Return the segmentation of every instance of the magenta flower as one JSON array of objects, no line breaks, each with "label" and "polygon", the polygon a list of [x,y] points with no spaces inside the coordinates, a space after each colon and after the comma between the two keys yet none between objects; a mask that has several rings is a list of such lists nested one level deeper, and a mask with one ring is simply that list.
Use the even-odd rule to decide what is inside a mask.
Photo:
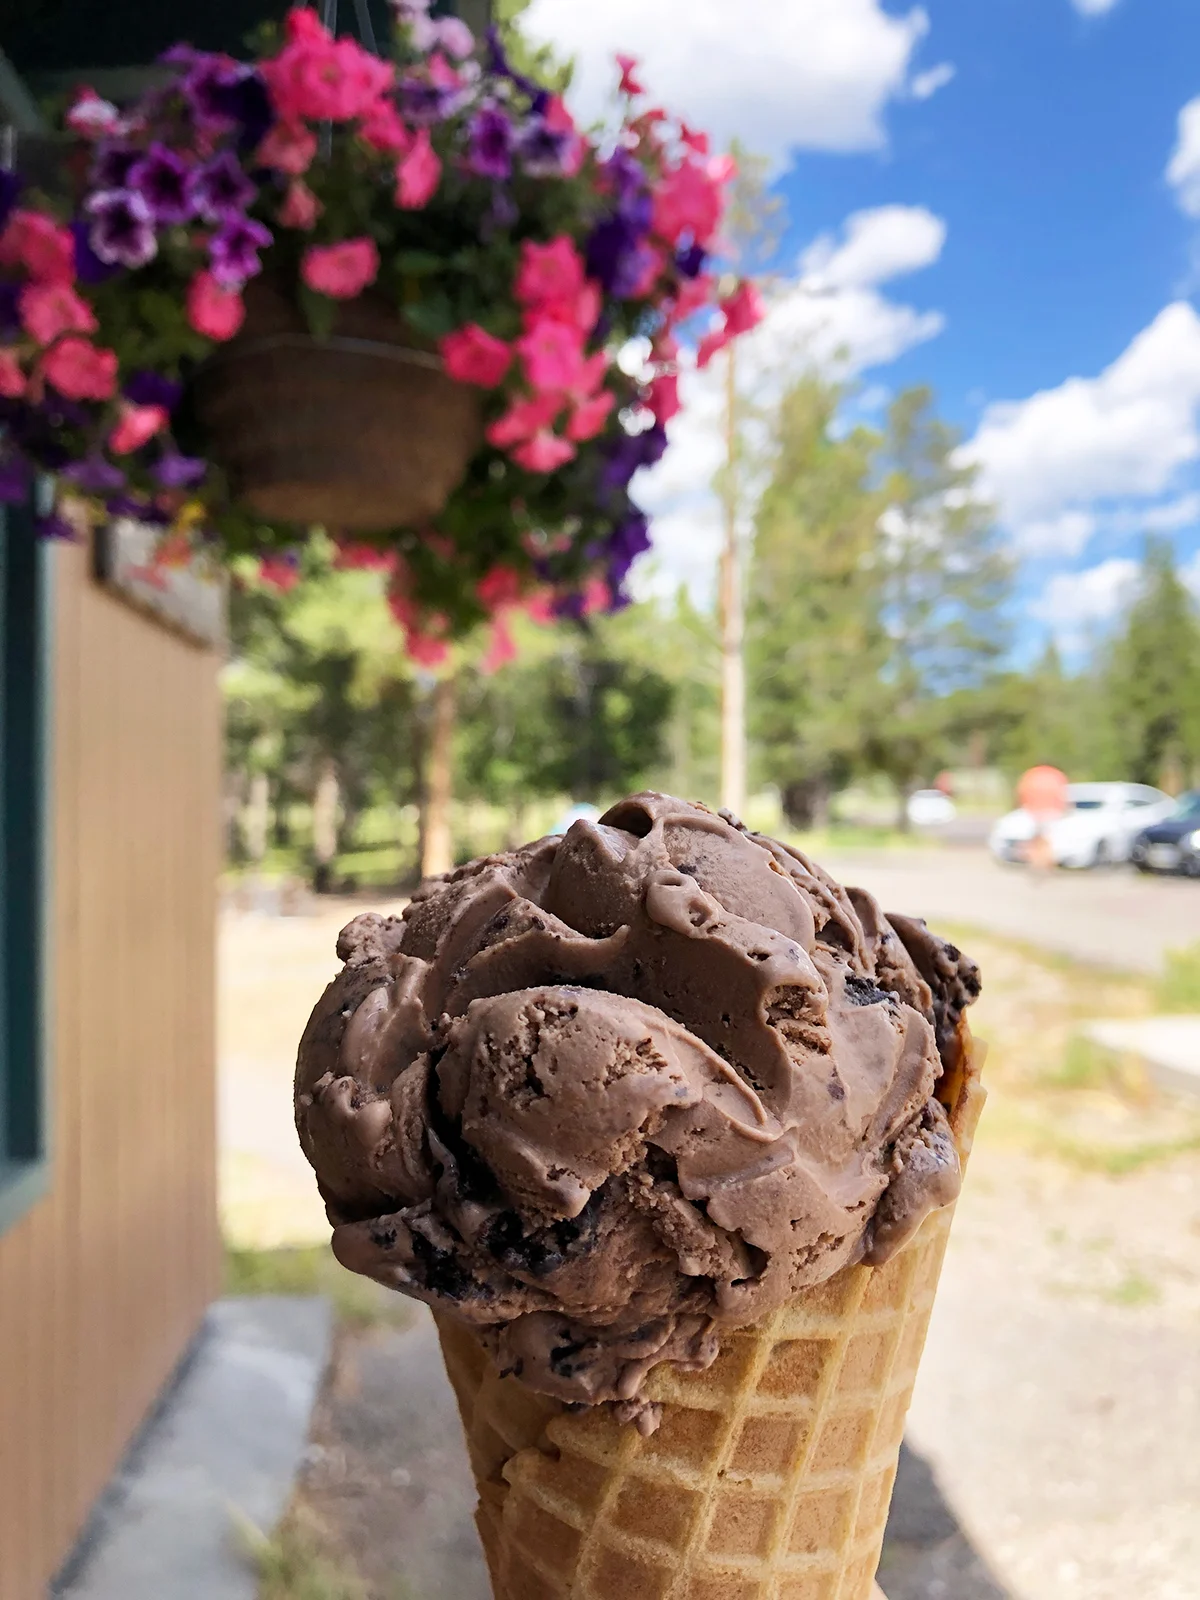
[{"label": "magenta flower", "polygon": [[214,341],[223,342],[232,338],[238,333],[245,319],[245,308],[239,290],[222,287],[211,273],[200,271],[193,279],[189,287],[186,304],[189,323],[197,332]]},{"label": "magenta flower", "polygon": [[542,430],[526,443],[516,448],[512,453],[514,460],[528,471],[540,474],[547,474],[555,471],[575,457],[577,453],[575,445],[563,439],[548,430]]},{"label": "magenta flower", "polygon": [[306,250],[301,262],[301,277],[308,287],[331,298],[340,299],[355,298],[376,279],[380,264],[378,248],[372,239],[364,237],[329,246],[311,246]]},{"label": "magenta flower", "polygon": [[194,204],[188,185],[189,167],[177,154],[157,141],[151,145],[147,154],[130,168],[126,184],[131,190],[142,195],[157,225],[174,225],[186,222],[193,214]]},{"label": "magenta flower", "polygon": [[534,324],[515,346],[523,361],[528,382],[535,393],[564,393],[576,388],[582,378],[584,366],[584,335],[580,330],[558,321],[547,318]]},{"label": "magenta flower", "polygon": [[476,324],[470,324],[442,338],[440,348],[444,367],[448,375],[456,381],[485,388],[493,388],[503,380],[512,363],[512,352],[509,346]]},{"label": "magenta flower", "polygon": [[238,215],[223,225],[210,239],[209,246],[213,277],[220,286],[226,289],[240,289],[247,279],[256,275],[262,270],[257,252],[271,244],[273,235],[265,226],[253,219]]},{"label": "magenta flower", "polygon": [[193,173],[188,182],[188,196],[195,213],[210,223],[233,222],[240,218],[255,197],[257,191],[232,153],[226,151]]},{"label": "magenta flower", "polygon": [[436,192],[442,176],[442,164],[433,147],[428,129],[422,128],[408,153],[401,159],[396,168],[397,184],[395,198],[397,208],[411,210],[424,209]]},{"label": "magenta flower", "polygon": [[119,264],[132,269],[144,266],[157,255],[157,243],[151,210],[143,196],[129,189],[99,190],[85,203],[85,210],[93,219],[88,241],[96,256],[107,265]]},{"label": "magenta flower", "polygon": [[524,241],[515,286],[516,297],[523,306],[535,308],[574,300],[585,287],[584,264],[571,238],[561,234],[547,245],[540,245],[533,241]]}]

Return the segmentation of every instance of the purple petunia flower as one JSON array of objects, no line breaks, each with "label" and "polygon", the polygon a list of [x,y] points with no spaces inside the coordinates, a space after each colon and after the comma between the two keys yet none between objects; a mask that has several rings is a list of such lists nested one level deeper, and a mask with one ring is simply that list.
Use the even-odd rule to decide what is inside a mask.
[{"label": "purple petunia flower", "polygon": [[0,168],[0,231],[4,228],[22,190],[24,182],[17,173],[5,168]]},{"label": "purple petunia flower", "polygon": [[506,188],[498,183],[493,190],[491,203],[481,225],[481,235],[486,240],[490,240],[498,233],[504,233],[510,231],[520,217],[519,209]]},{"label": "purple petunia flower", "polygon": [[265,226],[253,219],[238,215],[227,222],[212,237],[209,244],[213,276],[224,289],[237,289],[262,270],[257,251],[271,244],[273,235]]},{"label": "purple petunia flower", "polygon": [[125,484],[126,479],[123,471],[99,455],[91,455],[71,463],[64,469],[62,476],[77,487],[88,493],[100,495],[118,490]]},{"label": "purple petunia flower", "polygon": [[485,106],[473,117],[470,127],[467,161],[471,171],[479,176],[500,180],[506,179],[511,175],[514,140],[513,128],[506,114],[497,106]]},{"label": "purple petunia flower", "polygon": [[637,507],[632,507],[614,529],[610,539],[607,562],[609,583],[614,592],[619,592],[635,560],[650,548],[649,520]]},{"label": "purple petunia flower", "polygon": [[208,472],[208,463],[202,459],[185,456],[173,450],[164,453],[158,461],[150,470],[153,477],[162,487],[176,489],[193,487],[202,481]]},{"label": "purple petunia flower", "polygon": [[699,276],[705,265],[708,255],[707,251],[700,245],[694,243],[687,247],[680,247],[675,257],[677,269],[684,278],[693,279]]},{"label": "purple petunia flower", "polygon": [[142,159],[142,152],[137,149],[118,144],[106,143],[98,147],[92,170],[92,181],[97,190],[122,189],[128,186],[129,171]]},{"label": "purple petunia flower", "polygon": [[209,128],[236,126],[239,130],[238,148],[245,150],[257,148],[275,120],[265,81],[256,69],[248,65],[230,62],[220,57],[192,52],[190,59],[179,58],[177,64],[190,67],[181,89],[197,125]]},{"label": "purple petunia flower", "polygon": [[487,66],[492,75],[506,78],[531,99],[533,114],[540,116],[546,111],[551,97],[550,92],[543,87],[514,69],[507,56],[499,29],[496,25],[491,25],[487,32],[488,59]]},{"label": "purple petunia flower", "polygon": [[[667,447],[666,429],[660,424],[656,423],[638,434],[622,433],[604,445],[604,464],[600,476],[601,487],[610,491],[624,490],[638,470],[655,465],[661,458]],[[626,500],[627,511],[631,514],[637,510]]]},{"label": "purple petunia flower", "polygon": [[177,154],[162,144],[157,142],[151,145],[147,154],[130,169],[127,182],[129,188],[144,197],[157,225],[176,225],[188,221],[194,213],[194,202],[189,190],[189,167]]},{"label": "purple petunia flower", "polygon": [[635,227],[624,217],[619,214],[598,223],[588,238],[585,249],[588,275],[598,281],[607,293],[617,298],[626,298],[631,294],[643,275],[651,257],[643,243],[644,233]]},{"label": "purple petunia flower", "polygon": [[156,505],[153,501],[128,495],[115,495],[108,498],[105,503],[107,512],[114,518],[125,518],[153,526],[165,527],[170,525],[173,517]]},{"label": "purple petunia flower", "polygon": [[31,475],[29,463],[23,456],[8,455],[0,460],[0,503],[15,504],[22,502],[29,492]]},{"label": "purple petunia flower", "polygon": [[76,542],[79,536],[75,527],[64,517],[57,513],[52,513],[48,515],[37,517],[34,524],[37,536],[44,539],[66,542]]},{"label": "purple petunia flower", "polygon": [[128,189],[101,190],[90,196],[84,208],[93,219],[88,238],[91,248],[101,262],[133,268],[144,266],[157,255],[157,241],[149,206],[141,195]]},{"label": "purple petunia flower", "polygon": [[550,128],[544,119],[539,117],[533,120],[518,140],[518,154],[525,172],[534,177],[553,177],[563,175],[572,143],[571,136]]},{"label": "purple petunia flower", "polygon": [[237,222],[258,193],[232,152],[225,151],[207,164],[193,172],[189,181],[189,196],[196,213],[211,224]]},{"label": "purple petunia flower", "polygon": [[405,120],[418,126],[430,126],[444,120],[462,103],[464,92],[460,89],[439,87],[425,79],[411,76],[401,80],[399,87],[399,104]]},{"label": "purple petunia flower", "polygon": [[159,373],[145,369],[139,369],[128,376],[123,385],[123,393],[137,405],[158,406],[169,412],[173,412],[182,397],[182,384]]},{"label": "purple petunia flower", "polygon": [[97,285],[113,277],[121,271],[120,263],[110,264],[102,261],[91,246],[90,237],[91,224],[84,218],[73,220],[69,226],[74,238],[74,250],[76,273],[81,282],[88,285]]}]

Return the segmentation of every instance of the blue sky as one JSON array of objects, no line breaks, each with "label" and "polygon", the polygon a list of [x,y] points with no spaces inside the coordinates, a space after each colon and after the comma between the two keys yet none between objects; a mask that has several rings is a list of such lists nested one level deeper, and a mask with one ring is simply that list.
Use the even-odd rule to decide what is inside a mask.
[{"label": "blue sky", "polygon": [[[934,384],[944,414],[961,428],[1021,561],[1022,642],[1030,650],[1052,629],[1070,651],[1109,619],[1126,594],[1144,528],[1168,531],[1200,588],[1200,180],[1200,3],[1196,0],[926,0],[922,8],[875,0],[636,0],[533,0],[532,26],[578,56],[580,105],[595,105],[612,50],[639,53],[654,94],[727,139],[733,133],[772,156],[791,220],[780,263],[785,274],[768,344],[857,381],[867,415],[894,390],[913,381]],[[659,517],[662,567],[706,590],[718,525],[704,486],[715,448],[716,399],[695,379],[680,442],[646,495]]]}]

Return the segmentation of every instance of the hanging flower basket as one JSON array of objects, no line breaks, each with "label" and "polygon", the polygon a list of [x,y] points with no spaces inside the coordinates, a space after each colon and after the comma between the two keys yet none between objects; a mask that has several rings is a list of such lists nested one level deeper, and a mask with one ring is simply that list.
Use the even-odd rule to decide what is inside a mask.
[{"label": "hanging flower basket", "polygon": [[426,524],[442,510],[483,440],[481,392],[447,377],[437,351],[419,347],[390,304],[369,292],[346,306],[337,334],[318,340],[309,331],[298,306],[272,280],[257,279],[246,287],[246,321],[239,336],[209,357],[192,379],[192,403],[208,457],[225,472],[234,496],[269,523],[316,524],[352,532],[379,533],[398,526]]},{"label": "hanging flower basket", "polygon": [[164,57],[165,79],[134,104],[117,107],[84,89],[67,114],[66,201],[0,176],[0,493],[21,494],[33,470],[56,475],[63,494],[45,529],[63,533],[85,505],[93,516],[136,516],[229,560],[255,556],[275,572],[319,524],[336,539],[345,561],[387,568],[393,609],[423,659],[483,618],[529,600],[558,615],[623,604],[629,565],[650,544],[647,520],[629,494],[632,478],[663,455],[689,349],[700,366],[762,315],[754,286],[719,279],[713,261],[734,164],[710,152],[706,137],[647,104],[632,61],[620,57],[620,89],[609,125],[582,134],[554,89],[513,65],[511,34],[476,41],[458,19],[431,20],[424,0],[400,0],[387,60],[325,30],[312,9],[297,7],[255,65],[177,47]]}]

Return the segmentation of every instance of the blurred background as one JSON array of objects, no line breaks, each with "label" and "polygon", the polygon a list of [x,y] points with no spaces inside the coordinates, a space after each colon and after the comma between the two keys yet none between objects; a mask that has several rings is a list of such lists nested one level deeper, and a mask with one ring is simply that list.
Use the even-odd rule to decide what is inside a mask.
[{"label": "blurred background", "polygon": [[[454,1411],[425,1314],[341,1273],[290,1119],[294,1049],[347,920],[366,908],[397,911],[422,875],[555,831],[644,786],[727,807],[963,945],[985,973],[973,1028],[987,1042],[990,1100],[950,1248],[879,1579],[891,1600],[1196,1600],[1200,1595],[1200,436],[1200,18],[1190,0],[1008,0],[990,7],[811,0],[702,0],[533,0],[524,24],[574,58],[580,111],[594,108],[613,48],[631,49],[656,89],[740,154],[729,254],[760,280],[769,314],[733,357],[685,377],[671,465],[634,481],[657,530],[624,611],[550,623],[517,613],[430,672],[408,658],[379,573],[339,568],[323,543],[231,585],[217,621],[194,595],[172,614],[78,547],[35,553],[15,513],[4,535],[5,930],[0,1115],[0,1600],[258,1595],[259,1600],[484,1600]],[[60,2],[2,7],[4,52],[34,90],[146,61],[184,19]],[[250,19],[235,7],[190,20],[206,46],[241,37]],[[1023,805],[1022,777],[1040,766],[1059,774],[1053,804]]]}]

